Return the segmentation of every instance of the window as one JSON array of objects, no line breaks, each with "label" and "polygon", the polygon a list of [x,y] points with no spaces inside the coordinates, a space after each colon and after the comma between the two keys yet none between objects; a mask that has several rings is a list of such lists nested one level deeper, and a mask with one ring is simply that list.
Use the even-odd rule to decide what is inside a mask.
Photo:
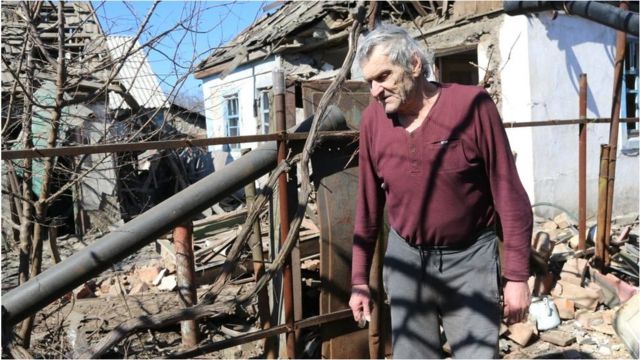
[{"label": "window", "polygon": [[259,109],[261,132],[263,134],[268,134],[270,131],[270,110],[269,93],[266,89],[260,92],[260,98],[259,102],[260,106]]},{"label": "window", "polygon": [[468,85],[478,85],[479,81],[478,76],[478,68],[472,64],[478,64],[477,51],[475,48],[471,50],[464,51],[447,54],[443,54],[437,57],[436,62],[436,69],[439,81],[445,83],[451,82]]},{"label": "window", "polygon": [[[233,95],[225,98],[225,116],[226,136],[240,136],[240,130],[239,123],[240,119],[239,112],[239,106],[238,99],[237,95]],[[239,149],[241,144],[230,144],[229,147],[231,149]]]}]

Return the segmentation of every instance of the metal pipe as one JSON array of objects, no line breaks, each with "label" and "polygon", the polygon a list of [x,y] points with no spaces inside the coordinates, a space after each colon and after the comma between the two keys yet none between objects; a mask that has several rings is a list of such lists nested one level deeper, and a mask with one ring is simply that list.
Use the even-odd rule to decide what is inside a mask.
[{"label": "metal pipe", "polygon": [[351,309],[345,309],[327,314],[315,316],[298,321],[294,323],[292,328],[286,324],[276,326],[269,329],[256,331],[241,335],[236,337],[202,345],[194,349],[189,349],[182,352],[173,353],[169,354],[169,358],[192,358],[196,356],[202,355],[234,346],[244,344],[264,338],[278,335],[286,332],[292,329],[296,331],[309,327],[321,325],[351,317]]},{"label": "metal pipe", "polygon": [[[273,82],[276,128],[278,132],[283,132],[286,126],[285,103],[285,82],[284,71],[280,69],[273,70]],[[283,245],[289,233],[289,216],[287,182],[287,174],[284,173],[279,176],[278,183],[279,219],[280,223],[280,245]],[[282,269],[283,273],[283,287],[285,323],[292,328],[294,320],[293,291],[293,281],[291,257],[289,256],[286,260]],[[295,331],[287,331],[286,338],[287,357],[291,359],[296,358],[295,349]],[[279,140],[278,145],[277,163],[280,163],[286,159],[286,141]]]},{"label": "metal pipe", "polygon": [[[263,251],[261,231],[261,227],[259,221],[253,223],[253,230],[248,242],[252,253],[252,261],[255,282],[265,274]],[[257,300],[258,312],[262,330],[272,328],[270,313],[269,297],[267,288],[265,287],[257,293]],[[273,359],[277,358],[276,347],[275,341],[278,340],[274,337],[266,337],[264,343],[264,347],[263,354],[266,359]],[[256,187],[254,182],[249,182],[244,188],[247,207],[252,208],[257,195]],[[251,150],[245,148],[242,152],[243,156]]]},{"label": "metal pipe", "polygon": [[[612,215],[614,196],[614,186],[616,169],[617,149],[619,122],[621,103],[621,94],[622,78],[626,53],[626,34],[619,30],[616,35],[616,55],[614,71],[614,79],[612,99],[611,121],[609,139],[609,163],[607,187],[607,202],[605,228],[604,259],[603,257],[604,266],[603,271],[605,271],[610,262],[608,254],[608,248],[610,240]],[[619,4],[620,10],[628,10],[628,3],[624,1]]]},{"label": "metal pipe", "polygon": [[[195,276],[195,268],[193,246],[193,225],[190,220],[184,224],[176,226],[173,231],[173,241],[176,258],[176,277],[180,302],[186,308],[196,305],[197,299]],[[196,320],[186,320],[181,322],[182,345],[190,347],[196,345],[199,340],[199,334]]]},{"label": "metal pipe", "polygon": [[[205,147],[210,145],[223,144],[272,141],[285,138],[284,134],[273,134],[215,138],[180,140],[167,140],[136,143],[105,144],[97,145],[70,146],[51,148],[41,148],[21,150],[1,150],[0,155],[1,160],[29,159],[56,156],[70,156],[100,153],[134,152],[155,149],[167,149],[193,147]],[[503,123],[503,128],[535,127],[540,126],[558,126],[591,123],[611,123],[611,118],[592,118],[588,119],[570,119],[527,122],[509,122]],[[347,131],[333,132],[321,131],[317,133],[319,139],[340,139],[358,137],[359,131]],[[286,140],[295,142],[305,140],[309,133],[299,132],[286,135]],[[620,122],[630,123],[639,121],[638,117],[620,118]]]},{"label": "metal pipe", "polygon": [[564,11],[569,15],[577,15],[609,27],[638,36],[639,18],[638,13],[631,12],[626,9],[621,9],[608,4],[594,1],[521,1],[505,0],[503,4],[504,11],[509,15],[523,15],[531,13],[552,10]]},{"label": "metal pipe", "polygon": [[[242,157],[169,198],[56,265],[2,296],[2,329],[8,331],[7,326],[12,326],[108,268],[185,221],[238,190],[245,184],[256,179],[275,168],[276,164],[276,144],[272,142],[264,144],[246,156]],[[323,130],[329,130],[345,128],[345,120],[339,109],[331,107],[321,125]],[[308,129],[312,118],[308,118],[294,131]]]},{"label": "metal pipe", "polygon": [[599,172],[598,193],[597,231],[596,235],[595,246],[594,267],[602,272],[605,253],[604,248],[606,234],[605,230],[607,199],[606,200],[607,189],[609,162],[609,157],[610,147],[606,144],[601,144],[601,151]]},{"label": "metal pipe", "polygon": [[[579,184],[578,207],[579,211],[578,218],[579,218],[578,225],[579,236],[578,249],[584,251],[586,248],[586,164],[587,156],[586,152],[587,144],[587,125],[585,123],[579,125]],[[580,119],[586,119],[587,99],[587,74],[581,74],[579,82],[579,115]]]}]

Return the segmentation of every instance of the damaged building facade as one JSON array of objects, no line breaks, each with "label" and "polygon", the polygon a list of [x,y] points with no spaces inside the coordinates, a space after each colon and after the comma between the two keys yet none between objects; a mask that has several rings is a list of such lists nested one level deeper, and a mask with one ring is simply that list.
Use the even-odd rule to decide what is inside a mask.
[{"label": "damaged building facade", "polygon": [[[65,58],[65,80],[62,113],[54,146],[75,146],[165,139],[200,138],[205,136],[203,115],[176,104],[165,95],[157,77],[149,65],[145,49],[132,36],[108,36],[103,30],[90,2],[65,2],[62,11],[65,22],[64,44]],[[2,82],[3,150],[23,150],[27,141],[37,148],[46,148],[57,88],[55,63],[59,49],[58,10],[56,5],[7,2],[2,4],[3,61]],[[154,188],[141,186],[148,183],[158,188],[158,183],[146,179],[160,177],[153,172],[161,158],[167,156],[153,153],[132,152],[83,154],[55,158],[50,193],[55,193],[69,182],[74,182],[48,209],[47,216],[53,221],[49,224],[61,234],[76,234],[80,236],[90,231],[105,232],[115,223],[128,220],[153,205]],[[12,160],[10,168],[3,162],[3,190],[15,193],[20,191],[14,188],[24,179],[32,184],[32,195],[36,198],[41,194],[45,159],[35,157],[26,173],[34,173],[30,179],[23,174],[24,160]],[[3,197],[3,229],[10,233],[9,219],[17,207],[8,195]],[[203,151],[196,151],[197,155],[176,153],[176,159],[199,161],[201,154],[205,161],[200,168],[212,172],[210,157]],[[30,96],[22,86],[17,86],[16,75],[21,84],[27,83],[27,66],[33,69],[33,97],[35,105],[24,106]],[[32,28],[27,21],[29,12],[37,14]],[[32,118],[30,130],[24,129],[25,119]],[[15,227],[19,220],[15,215],[11,221]]]},{"label": "damaged building facade", "polygon": [[[578,119],[578,78],[583,73],[588,75],[587,118],[610,118],[615,42],[615,30],[595,22],[559,11],[549,11],[527,16],[508,16],[501,1],[459,2],[389,2],[378,3],[381,21],[404,27],[434,55],[434,80],[478,85],[486,88],[497,104],[506,125],[551,120]],[[283,68],[288,76],[287,119],[299,122],[309,112],[302,109],[308,95],[303,90],[304,86],[334,76],[347,52],[347,29],[350,23],[348,15],[354,4],[347,2],[286,2],[275,12],[259,20],[229,43],[214,52],[199,67],[195,76],[202,80],[207,120],[207,136],[212,137],[262,134],[274,130],[270,101],[271,71],[277,67]],[[519,174],[532,203],[559,205],[577,214],[578,144],[578,125],[560,126],[506,127],[513,151],[516,155]],[[638,123],[621,123],[618,147],[614,214],[638,213]],[[599,145],[608,142],[609,124],[589,124],[587,128],[587,217],[596,216]],[[629,34],[621,117],[636,117],[638,112],[638,38]],[[240,156],[240,144],[212,147],[215,163],[220,166]],[[553,207],[541,206],[535,210],[544,215],[554,214]],[[351,80],[356,83],[360,78],[357,63],[351,71]]]}]

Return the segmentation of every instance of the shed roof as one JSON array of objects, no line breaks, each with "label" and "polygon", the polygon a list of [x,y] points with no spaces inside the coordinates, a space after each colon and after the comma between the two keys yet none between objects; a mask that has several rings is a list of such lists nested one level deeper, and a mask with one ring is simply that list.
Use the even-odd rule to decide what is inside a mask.
[{"label": "shed roof", "polygon": [[[114,62],[125,61],[116,78],[131,95],[141,108],[153,109],[154,108],[168,108],[166,96],[160,86],[159,80],[149,64],[147,57],[137,40],[132,50],[134,52],[129,56],[125,56],[133,40],[132,36],[107,36],[107,45]],[[113,92],[109,92],[109,108],[113,110],[117,108],[129,108],[121,96]]]}]

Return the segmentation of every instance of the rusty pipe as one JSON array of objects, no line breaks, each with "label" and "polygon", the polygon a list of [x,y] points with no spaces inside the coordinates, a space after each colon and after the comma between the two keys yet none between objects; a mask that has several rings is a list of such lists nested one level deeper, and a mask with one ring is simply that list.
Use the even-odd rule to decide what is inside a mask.
[{"label": "rusty pipe", "polygon": [[[176,258],[176,277],[180,302],[186,308],[194,306],[197,302],[197,298],[195,276],[195,268],[193,246],[193,225],[191,220],[181,225],[176,226],[173,231],[173,241]],[[182,345],[188,347],[195,346],[199,340],[199,334],[196,320],[186,320],[181,322]]]},{"label": "rusty pipe", "polygon": [[[578,249],[584,251],[586,248],[586,165],[587,157],[586,153],[587,143],[587,127],[586,123],[579,124],[579,181],[578,188],[579,192],[578,197],[578,207],[579,211],[578,222],[579,239],[578,244]],[[586,119],[587,101],[587,74],[581,74],[579,82],[579,119]]]},{"label": "rusty pipe", "polygon": [[598,201],[597,224],[597,230],[595,242],[595,246],[594,267],[602,272],[605,253],[605,246],[606,228],[605,224],[606,218],[607,198],[607,190],[609,162],[609,155],[610,147],[606,144],[601,144],[601,149],[598,188]]},{"label": "rusty pipe", "polygon": [[[291,330],[286,332],[286,342],[287,356],[291,359],[296,358],[295,349],[295,333],[293,330],[294,316],[293,293],[293,278],[291,257],[289,256],[286,260],[282,269],[283,273],[283,285],[284,307],[285,322]],[[276,68],[273,72],[274,105],[275,109],[276,128],[278,132],[283,132],[286,126],[285,105],[285,80],[284,71]],[[278,183],[279,217],[280,225],[280,245],[283,245],[289,233],[289,216],[287,182],[287,174],[284,173],[279,176]],[[278,141],[278,145],[277,162],[279,163],[285,160],[287,150],[286,141]]]},{"label": "rusty pipe", "polygon": [[628,8],[623,9],[604,3],[596,1],[525,1],[507,0],[502,2],[505,13],[512,16],[552,10],[563,11],[568,15],[577,15],[609,27],[638,36],[639,18],[638,13],[628,11]]},{"label": "rusty pipe", "polygon": [[[56,265],[2,296],[2,331],[11,331],[8,327],[14,325],[108,268],[185,221],[238,190],[245,184],[256,179],[274,169],[276,165],[276,144],[270,141],[221,169],[193,184],[128,222]],[[322,130],[345,129],[346,124],[343,114],[335,106],[330,108],[321,124]],[[307,132],[313,119],[311,116],[292,131]],[[300,151],[295,147],[291,148],[295,151]]]},{"label": "rusty pipe", "polygon": [[[609,138],[609,157],[607,187],[605,230],[603,261],[603,271],[605,271],[610,262],[608,254],[608,248],[610,240],[612,215],[613,210],[614,190],[615,174],[616,170],[617,148],[619,125],[621,102],[621,92],[622,78],[624,67],[624,61],[626,53],[626,34],[619,30],[616,35],[616,54],[614,72],[614,79],[612,101],[611,120]],[[627,2],[623,1],[619,4],[620,9],[624,10],[628,10],[629,6]]]}]

